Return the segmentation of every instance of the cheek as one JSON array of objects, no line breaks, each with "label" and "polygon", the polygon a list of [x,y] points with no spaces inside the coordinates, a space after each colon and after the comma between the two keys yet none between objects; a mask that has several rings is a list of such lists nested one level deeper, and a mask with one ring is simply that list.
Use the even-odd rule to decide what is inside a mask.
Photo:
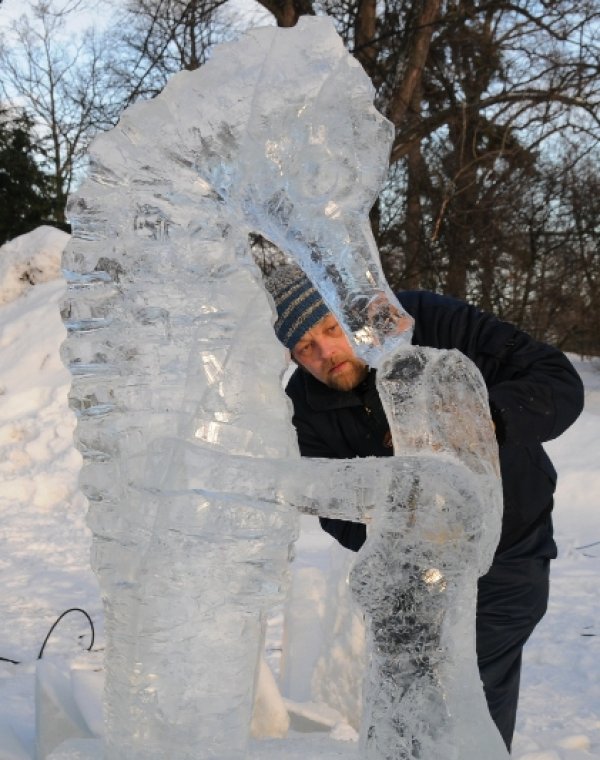
[{"label": "cheek", "polygon": [[292,356],[292,358],[296,364],[310,373],[314,374],[317,369],[317,363],[314,359],[308,358],[301,358],[297,356]]},{"label": "cheek", "polygon": [[355,356],[355,354],[351,344],[345,334],[343,334],[339,341],[340,350],[343,350],[344,353],[350,355]]}]

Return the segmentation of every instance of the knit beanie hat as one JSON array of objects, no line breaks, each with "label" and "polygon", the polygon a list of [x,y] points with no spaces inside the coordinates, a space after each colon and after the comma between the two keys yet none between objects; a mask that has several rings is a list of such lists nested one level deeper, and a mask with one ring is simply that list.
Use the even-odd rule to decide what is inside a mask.
[{"label": "knit beanie hat", "polygon": [[277,319],[274,326],[277,337],[283,345],[292,350],[303,335],[329,313],[329,309],[322,299],[319,293],[301,269],[296,264],[285,264],[276,268],[265,280],[265,285],[274,300],[277,312]]}]

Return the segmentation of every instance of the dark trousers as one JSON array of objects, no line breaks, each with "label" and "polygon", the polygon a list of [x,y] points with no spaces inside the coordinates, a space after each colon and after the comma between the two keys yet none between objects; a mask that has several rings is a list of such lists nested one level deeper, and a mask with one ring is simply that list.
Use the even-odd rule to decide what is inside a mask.
[{"label": "dark trousers", "polygon": [[480,579],[478,589],[476,640],[479,668],[490,713],[500,732],[509,752],[515,726],[518,699],[523,646],[546,611],[549,591],[549,570],[550,558],[556,556],[556,548],[552,536],[551,524],[545,523],[509,549],[497,555],[488,573]]}]

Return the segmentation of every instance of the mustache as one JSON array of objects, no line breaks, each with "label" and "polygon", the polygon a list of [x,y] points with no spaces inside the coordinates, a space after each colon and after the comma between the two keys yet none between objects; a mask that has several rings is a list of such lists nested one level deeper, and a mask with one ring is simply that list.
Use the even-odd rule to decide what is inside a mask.
[{"label": "mustache", "polygon": [[348,362],[355,366],[359,367],[366,366],[363,362],[353,355],[348,356],[339,356],[327,361],[326,369],[328,372],[339,365],[345,362]]},{"label": "mustache", "polygon": [[335,357],[337,358],[328,360],[326,368],[328,372],[329,371],[346,361],[351,361],[351,359],[346,357]]}]

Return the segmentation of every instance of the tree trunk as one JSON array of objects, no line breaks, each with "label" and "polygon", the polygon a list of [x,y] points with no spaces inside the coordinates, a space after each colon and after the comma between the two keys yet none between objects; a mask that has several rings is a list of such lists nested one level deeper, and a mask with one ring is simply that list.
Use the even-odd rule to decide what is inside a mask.
[{"label": "tree trunk", "polygon": [[404,120],[415,90],[421,86],[423,72],[428,56],[435,24],[440,10],[441,0],[422,0],[421,9],[415,31],[412,37],[406,63],[405,72],[390,102],[387,117],[397,126]]},{"label": "tree trunk", "polygon": [[357,11],[355,21],[355,36],[354,55],[363,66],[368,75],[373,79],[374,69],[374,64],[377,58],[377,48],[374,42],[376,36],[377,16],[376,0],[359,0],[357,7]]},{"label": "tree trunk", "polygon": [[261,5],[272,13],[276,20],[279,27],[294,27],[301,15],[315,15],[313,7],[312,0],[257,0]]}]

